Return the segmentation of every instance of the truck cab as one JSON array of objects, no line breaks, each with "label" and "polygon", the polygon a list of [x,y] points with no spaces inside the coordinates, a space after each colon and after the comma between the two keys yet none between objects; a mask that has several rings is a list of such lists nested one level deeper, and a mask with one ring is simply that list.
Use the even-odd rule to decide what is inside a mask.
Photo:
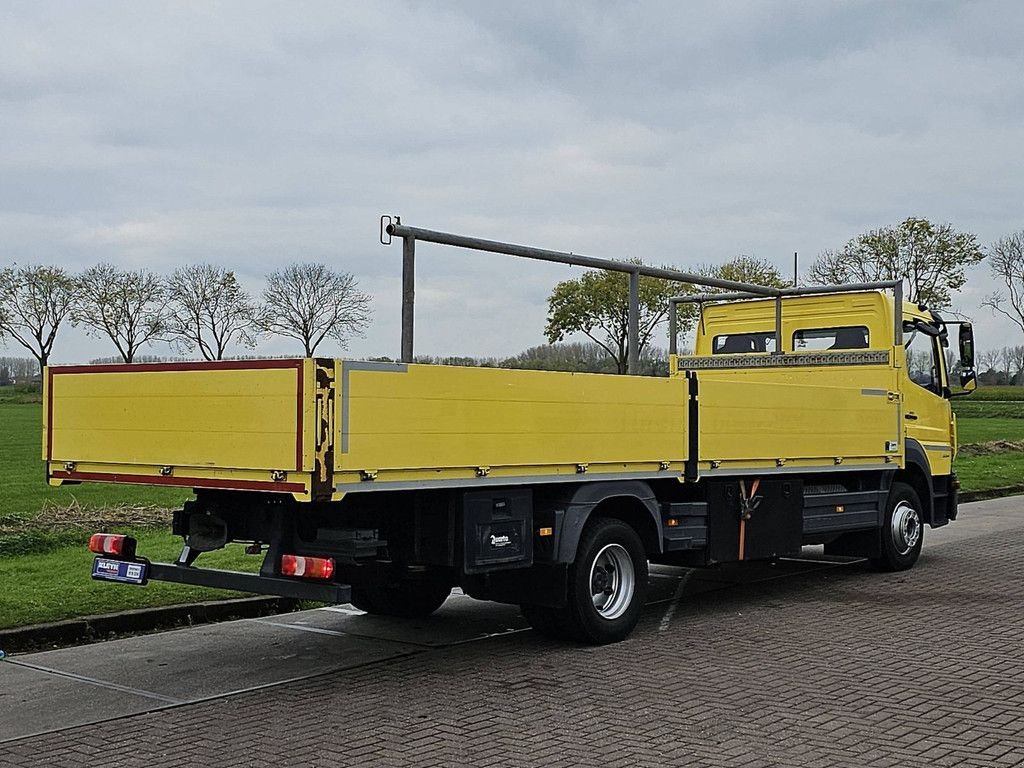
[{"label": "truck cab", "polygon": [[956,516],[956,480],[952,465],[956,450],[956,422],[950,399],[974,390],[973,353],[973,330],[968,323],[959,323],[961,383],[955,394],[946,354],[949,344],[948,323],[939,313],[912,302],[900,301],[900,325],[897,331],[894,297],[878,292],[852,292],[768,300],[739,301],[707,306],[698,318],[694,357],[677,357],[672,369],[683,370],[691,359],[719,358],[721,369],[744,370],[760,357],[789,357],[792,363],[816,364],[815,355],[824,355],[819,376],[823,389],[836,385],[835,374],[854,383],[863,376],[864,367],[886,357],[890,371],[886,388],[863,387],[865,397],[884,397],[893,404],[899,450],[900,477],[905,477],[921,496],[926,522],[941,526]]}]

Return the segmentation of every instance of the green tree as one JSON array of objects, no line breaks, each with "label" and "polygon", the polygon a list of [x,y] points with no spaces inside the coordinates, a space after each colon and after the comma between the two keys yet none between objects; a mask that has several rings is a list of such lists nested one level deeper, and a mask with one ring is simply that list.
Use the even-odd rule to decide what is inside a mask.
[{"label": "green tree", "polygon": [[76,291],[74,280],[61,268],[46,266],[15,267],[0,269],[0,340],[10,338],[31,352],[40,366],[40,371],[47,365],[58,330],[71,311]]},{"label": "green tree", "polygon": [[909,287],[907,299],[939,308],[950,306],[953,292],[959,291],[966,282],[965,270],[985,258],[975,235],[957,231],[949,224],[935,225],[923,218],[910,217],[894,227],[878,229],[855,237],[839,250],[823,252],[812,264],[808,272],[809,281],[819,284],[833,284],[903,279]]},{"label": "green tree", "polygon": [[[580,278],[557,283],[548,300],[549,309],[545,331],[548,341],[553,344],[574,333],[582,333],[599,345],[612,360],[618,373],[626,373],[628,364],[628,312],[629,276],[624,273],[602,270],[585,272]],[[669,297],[692,291],[692,287],[666,280],[641,276],[639,288],[640,309],[639,326],[639,350],[641,354],[651,339],[657,327],[666,320]]]},{"label": "green tree", "polygon": [[599,373],[612,373],[615,369],[613,362],[602,347],[592,342],[575,342],[543,345],[531,347],[501,362],[502,368]]},{"label": "green tree", "polygon": [[[778,269],[766,259],[752,256],[740,255],[720,265],[704,265],[699,270],[702,275],[728,280],[778,288],[790,287],[790,283],[784,280]],[[714,292],[716,288],[709,291]]]}]

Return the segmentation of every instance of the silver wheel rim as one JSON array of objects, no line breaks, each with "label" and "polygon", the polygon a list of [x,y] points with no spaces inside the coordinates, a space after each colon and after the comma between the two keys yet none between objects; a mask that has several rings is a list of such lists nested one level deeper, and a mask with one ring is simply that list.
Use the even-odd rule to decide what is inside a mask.
[{"label": "silver wheel rim", "polygon": [[625,613],[632,601],[636,584],[635,571],[631,557],[623,546],[613,543],[605,546],[599,551],[593,562],[590,572],[591,597],[596,612],[604,619],[613,620]]},{"label": "silver wheel rim", "polygon": [[918,514],[911,504],[905,501],[901,501],[897,505],[892,515],[891,532],[894,548],[899,555],[906,555],[911,552],[918,543],[921,536],[921,522]]}]

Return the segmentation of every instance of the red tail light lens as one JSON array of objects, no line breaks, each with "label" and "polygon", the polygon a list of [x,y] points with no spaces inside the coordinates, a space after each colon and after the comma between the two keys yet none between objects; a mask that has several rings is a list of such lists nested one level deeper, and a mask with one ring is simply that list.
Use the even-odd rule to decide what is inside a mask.
[{"label": "red tail light lens", "polygon": [[283,555],[281,561],[281,575],[319,580],[328,580],[333,577],[335,566],[333,559],[290,555]]},{"label": "red tail light lens", "polygon": [[128,535],[98,533],[90,536],[89,548],[92,552],[101,555],[109,555],[128,558],[134,558],[136,549],[136,540]]}]

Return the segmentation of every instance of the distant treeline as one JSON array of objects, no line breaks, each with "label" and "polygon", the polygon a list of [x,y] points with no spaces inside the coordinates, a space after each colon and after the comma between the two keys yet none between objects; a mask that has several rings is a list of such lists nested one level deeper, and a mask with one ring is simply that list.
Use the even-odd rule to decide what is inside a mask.
[{"label": "distant treeline", "polygon": [[[511,357],[415,356],[415,362],[420,364],[597,373],[616,373],[616,364],[597,343],[558,343],[531,347]],[[1011,385],[1024,386],[1024,344],[977,352],[976,358],[979,382],[983,385]],[[32,358],[0,357],[0,386],[38,382],[38,363]],[[641,356],[640,374],[650,376],[665,376],[668,372],[668,352],[660,347],[646,348]],[[140,363],[167,362],[182,362],[187,358],[166,356],[140,355],[134,361]],[[89,364],[110,364],[123,363],[123,359],[118,356],[90,359]],[[955,373],[959,367],[951,350],[947,355],[949,370]],[[267,359],[268,356],[244,355],[227,359]],[[394,358],[380,356],[368,359],[379,362],[395,362]],[[681,354],[688,354],[690,350],[681,350]]]},{"label": "distant treeline", "polygon": [[[484,358],[453,356],[416,356],[415,363],[438,365],[599,373],[616,373],[616,364],[597,343],[559,343],[532,347],[507,358],[492,357]],[[33,358],[0,358],[0,386],[31,381],[33,376],[38,380],[38,364]],[[667,352],[662,348],[649,348],[641,356],[641,375],[666,376],[668,371]],[[187,358],[150,355],[140,355],[135,358],[135,363],[182,362]],[[89,363],[95,365],[124,363],[120,355],[90,359]],[[266,359],[267,356],[245,355],[225,359]],[[373,357],[370,361],[393,362],[393,357]]]}]

